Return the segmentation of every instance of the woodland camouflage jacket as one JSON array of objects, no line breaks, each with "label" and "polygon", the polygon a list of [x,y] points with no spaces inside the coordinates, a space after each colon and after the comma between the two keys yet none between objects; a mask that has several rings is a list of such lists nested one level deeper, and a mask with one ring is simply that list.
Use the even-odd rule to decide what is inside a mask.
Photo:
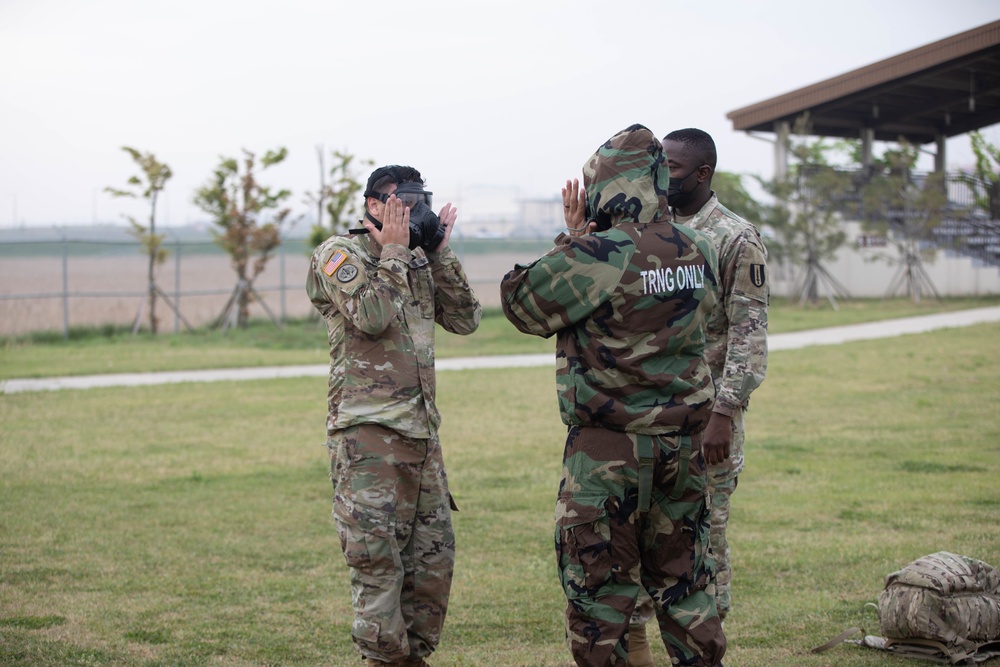
[{"label": "woodland camouflage jacket", "polygon": [[620,431],[650,434],[682,434],[700,431],[707,423],[714,394],[710,371],[703,358],[706,323],[718,298],[717,255],[708,236],[668,221],[663,206],[668,178],[659,141],[648,129],[637,125],[620,132],[598,149],[583,168],[589,210],[609,213],[613,224],[610,230],[577,237],[559,235],[552,251],[527,266],[517,265],[501,283],[502,306],[508,319],[523,333],[557,337],[556,368],[561,417],[567,425],[601,426]]}]

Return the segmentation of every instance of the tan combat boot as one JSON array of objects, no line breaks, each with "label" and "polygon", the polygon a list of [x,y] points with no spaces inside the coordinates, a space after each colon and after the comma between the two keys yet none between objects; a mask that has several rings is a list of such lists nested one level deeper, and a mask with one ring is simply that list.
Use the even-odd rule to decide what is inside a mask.
[{"label": "tan combat boot", "polygon": [[647,637],[645,624],[629,625],[628,655],[625,667],[655,667]]}]

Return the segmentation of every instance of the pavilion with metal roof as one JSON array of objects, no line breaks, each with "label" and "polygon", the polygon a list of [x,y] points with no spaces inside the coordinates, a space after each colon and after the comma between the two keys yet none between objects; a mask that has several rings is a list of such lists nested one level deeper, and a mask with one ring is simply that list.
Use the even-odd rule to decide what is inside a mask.
[{"label": "pavilion with metal roof", "polygon": [[861,139],[864,164],[870,164],[872,143],[876,141],[897,141],[902,138],[915,145],[936,144],[935,171],[945,171],[945,139],[1000,123],[1000,21],[996,21],[826,80],[728,113],[734,129],[749,133],[770,132],[775,134],[775,177],[787,174],[787,139],[797,119],[808,112],[811,135]]}]

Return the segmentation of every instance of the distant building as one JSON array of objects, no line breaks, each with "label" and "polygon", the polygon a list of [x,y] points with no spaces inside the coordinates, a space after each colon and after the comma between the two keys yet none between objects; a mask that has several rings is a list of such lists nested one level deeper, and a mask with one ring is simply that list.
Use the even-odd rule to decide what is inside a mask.
[{"label": "distant building", "polygon": [[550,198],[521,199],[520,204],[522,222],[521,227],[513,236],[547,237],[554,237],[559,233],[565,230],[565,226],[563,214],[563,205],[561,197],[548,197]]}]

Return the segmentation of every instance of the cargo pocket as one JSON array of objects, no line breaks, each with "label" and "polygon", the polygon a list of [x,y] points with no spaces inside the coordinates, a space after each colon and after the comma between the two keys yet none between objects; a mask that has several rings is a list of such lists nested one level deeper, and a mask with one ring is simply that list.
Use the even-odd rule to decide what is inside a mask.
[{"label": "cargo pocket", "polygon": [[364,505],[338,495],[334,503],[334,513],[338,535],[346,562],[349,568],[355,617],[352,627],[352,636],[358,644],[375,652],[382,651],[380,639],[383,629],[381,613],[385,614],[384,603],[378,597],[388,591],[396,590],[401,573],[401,562],[395,535],[394,517],[379,509]]},{"label": "cargo pocket", "polygon": [[334,514],[341,546],[348,566],[367,576],[383,576],[387,573],[394,573],[399,562],[392,517],[387,513],[378,509],[353,502],[339,496],[334,502]]},{"label": "cargo pocket", "polygon": [[573,599],[597,597],[601,588],[610,582],[612,575],[612,563],[609,524],[605,504],[607,496],[583,498],[578,497],[560,497],[557,502],[556,521],[556,544],[561,580],[567,597]]},{"label": "cargo pocket", "polygon": [[367,648],[373,652],[379,652],[380,648],[379,644],[380,624],[376,621],[372,620],[356,615],[352,625],[351,634],[356,643]]},{"label": "cargo pocket", "polygon": [[425,319],[433,319],[435,314],[434,309],[434,298],[435,286],[432,272],[429,261],[425,255],[422,254],[409,262],[411,291],[418,303],[421,317]]}]

